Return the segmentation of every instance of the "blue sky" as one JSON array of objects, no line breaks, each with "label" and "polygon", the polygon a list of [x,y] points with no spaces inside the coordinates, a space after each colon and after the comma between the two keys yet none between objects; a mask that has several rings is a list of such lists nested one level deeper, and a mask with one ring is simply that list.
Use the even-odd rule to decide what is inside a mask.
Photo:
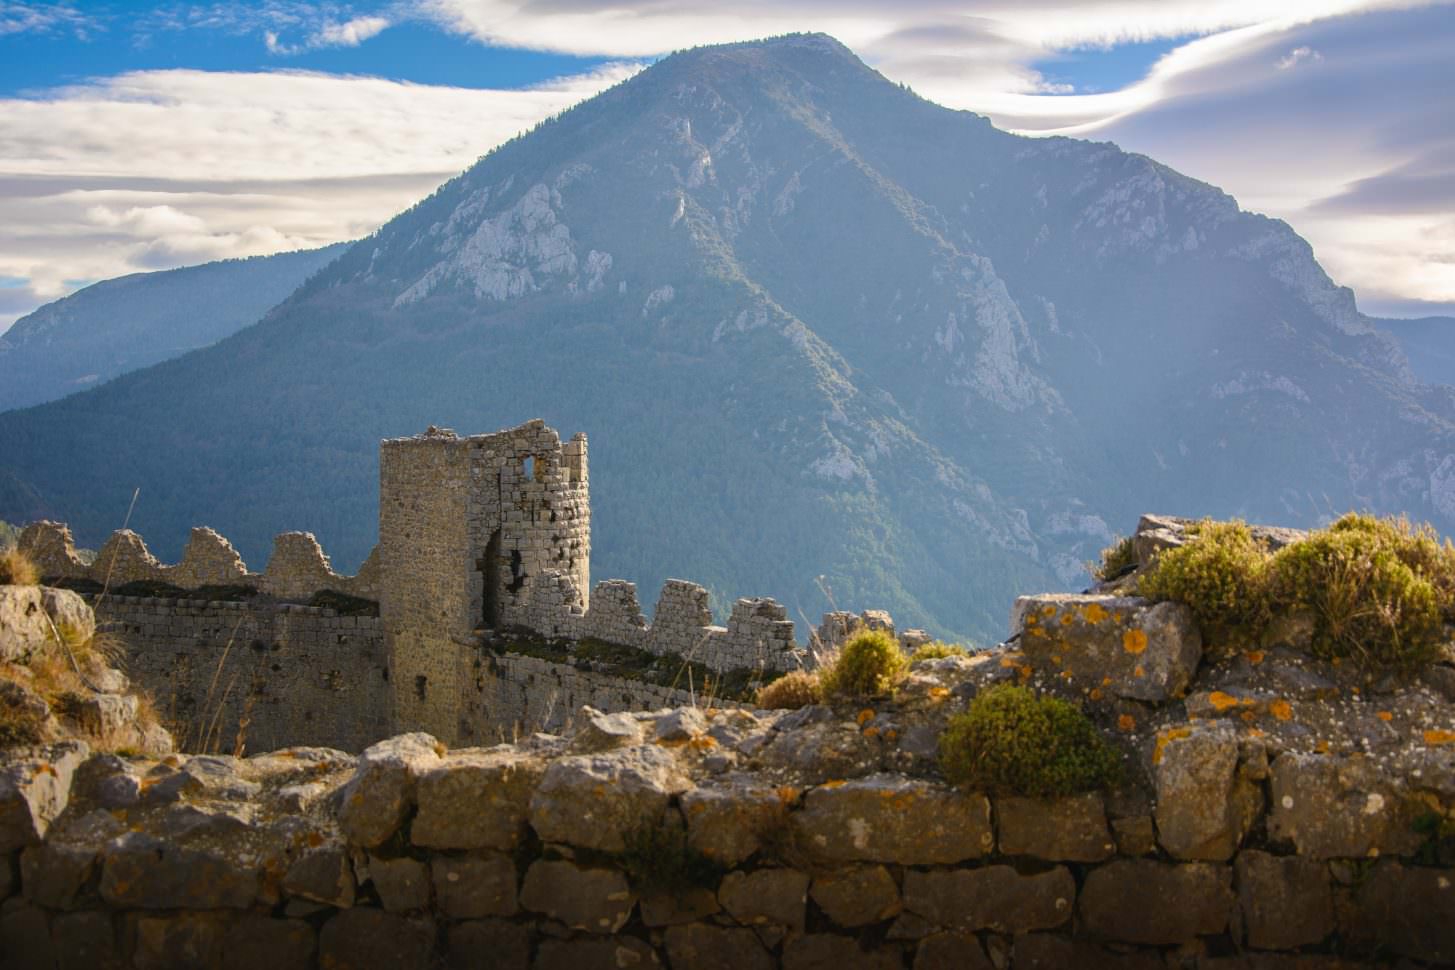
[{"label": "blue sky", "polygon": [[0,257],[0,331],[19,315],[88,281],[136,271],[322,244],[363,235],[513,134],[625,77],[675,48],[803,30],[831,32],[887,76],[947,105],[975,110],[1016,131],[1110,139],[1231,191],[1245,207],[1284,218],[1307,237],[1333,278],[1354,287],[1363,309],[1397,315],[1455,311],[1455,60],[1455,8],[1448,3],[1367,0],[901,0],[890,7],[879,0],[614,0],[608,6],[592,0],[262,0],[252,3],[67,3],[0,0]]}]

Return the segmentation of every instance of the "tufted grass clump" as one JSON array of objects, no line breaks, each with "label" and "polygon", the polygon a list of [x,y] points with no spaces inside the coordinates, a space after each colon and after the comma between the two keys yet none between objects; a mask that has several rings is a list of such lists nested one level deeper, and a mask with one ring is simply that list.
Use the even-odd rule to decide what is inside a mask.
[{"label": "tufted grass clump", "polygon": [[1057,698],[1037,695],[1027,687],[1000,685],[985,690],[975,697],[967,711],[951,718],[939,740],[939,760],[942,771],[949,782],[968,789],[994,793],[1042,797],[1062,796],[1107,788],[1117,783],[1121,775],[1121,757],[1077,706]]},{"label": "tufted grass clump", "polygon": [[823,696],[818,674],[802,670],[796,670],[785,674],[759,688],[755,698],[756,707],[763,709],[796,709],[819,703]]},{"label": "tufted grass clump", "polygon": [[1383,519],[1351,514],[1274,554],[1269,570],[1269,586],[1275,607],[1295,606],[1307,609],[1315,621],[1311,649],[1322,658],[1351,658],[1370,668],[1411,669],[1435,660],[1443,644],[1443,623],[1455,608],[1455,548],[1439,542],[1430,526],[1413,527],[1406,519]]},{"label": "tufted grass clump", "polygon": [[1253,537],[1244,521],[1217,522],[1204,520],[1191,530],[1196,537],[1182,546],[1161,551],[1138,580],[1137,592],[1152,600],[1176,600],[1189,606],[1205,638],[1213,644],[1256,640],[1271,616],[1266,571],[1270,556],[1265,546]]},{"label": "tufted grass clump", "polygon": [[1132,537],[1117,537],[1112,545],[1102,550],[1100,562],[1090,564],[1088,568],[1093,578],[1101,582],[1106,582],[1120,578],[1133,571],[1138,565]]},{"label": "tufted grass clump", "polygon": [[34,586],[38,584],[40,579],[39,570],[29,556],[13,546],[0,551],[0,585]]},{"label": "tufted grass clump", "polygon": [[887,695],[905,675],[909,662],[895,638],[882,630],[861,630],[843,644],[835,661],[820,674],[820,682],[825,696],[855,697],[869,697]]},{"label": "tufted grass clump", "polygon": [[920,645],[913,653],[910,658],[911,663],[927,660],[967,656],[968,652],[965,647],[937,640]]}]

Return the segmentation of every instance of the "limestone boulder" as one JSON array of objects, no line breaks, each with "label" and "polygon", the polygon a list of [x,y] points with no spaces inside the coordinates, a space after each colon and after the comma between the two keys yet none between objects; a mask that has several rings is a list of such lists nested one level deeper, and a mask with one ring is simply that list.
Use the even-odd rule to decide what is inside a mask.
[{"label": "limestone boulder", "polygon": [[530,823],[542,840],[609,852],[623,852],[628,834],[663,817],[671,797],[691,787],[691,781],[672,752],[657,745],[644,745],[596,755],[571,756],[558,759],[547,768],[530,801]]},{"label": "limestone boulder", "polygon": [[41,586],[0,586],[0,661],[15,662],[42,648],[52,638],[50,618],[44,607]]},{"label": "limestone boulder", "polygon": [[271,970],[308,970],[312,967],[317,946],[316,932],[309,923],[296,919],[280,919],[261,916],[251,916],[240,919],[230,927],[224,939],[223,970],[251,970],[256,967]]},{"label": "limestone boulder", "polygon": [[1427,809],[1407,791],[1400,780],[1386,773],[1374,759],[1361,756],[1343,756],[1285,752],[1276,758],[1271,767],[1269,821],[1270,838],[1290,841],[1301,855],[1316,859],[1357,858],[1373,855],[1410,855],[1420,849],[1424,839],[1414,823]]},{"label": "limestone boulder", "polygon": [[349,908],[354,902],[356,889],[353,869],[347,848],[341,842],[331,842],[306,851],[290,866],[284,878],[283,889],[291,897],[306,899],[339,908]]},{"label": "limestone boulder", "polygon": [[1061,866],[1037,874],[1023,875],[1007,865],[992,865],[973,869],[910,871],[905,874],[904,906],[937,926],[968,932],[989,929],[1003,933],[1021,933],[1060,926],[1071,919],[1076,898],[1076,884],[1068,869]]},{"label": "limestone boulder", "polygon": [[88,746],[81,741],[68,741],[25,752],[8,754],[0,768],[0,853],[9,853],[40,841],[45,835],[50,825],[65,809],[69,801],[73,777],[90,752]]},{"label": "limestone boulder", "polygon": [[1239,742],[1236,730],[1225,724],[1193,724],[1164,730],[1157,738],[1152,767],[1156,788],[1155,820],[1160,843],[1174,858],[1201,861],[1224,861],[1231,858],[1262,809],[1262,788],[1239,772]]},{"label": "limestone boulder", "polygon": [[1383,950],[1440,966],[1455,966],[1455,868],[1414,867],[1391,861],[1378,864],[1356,888],[1353,900],[1339,915],[1340,933],[1362,947]]},{"label": "limestone boulder", "polygon": [[318,942],[318,964],[331,970],[372,970],[386,966],[392,970],[429,970],[433,967],[435,927],[427,921],[409,918],[368,908],[358,907],[340,912],[323,925]]},{"label": "limestone boulder", "polygon": [[491,852],[478,855],[456,857],[437,855],[430,861],[436,902],[441,913],[452,919],[478,919],[484,917],[512,917],[517,909],[517,874],[512,858],[501,853]]},{"label": "limestone boulder", "polygon": [[851,967],[857,970],[903,970],[903,957],[895,948],[883,946],[869,950],[862,949],[855,938],[826,933],[812,933],[793,937],[784,945],[781,966],[785,970],[844,970]]},{"label": "limestone boulder", "polygon": [[983,856],[995,848],[989,800],[979,793],[965,793],[931,782],[895,775],[881,774],[839,783],[823,784],[808,791],[802,808],[790,816],[795,845],[825,863],[872,862],[905,865],[952,864]]},{"label": "limestone boulder", "polygon": [[186,847],[173,839],[161,838],[142,832],[128,832],[109,843],[104,850],[100,890],[102,898],[111,905],[127,909],[247,909],[256,901],[261,887],[260,862],[245,847],[222,840],[198,847]]},{"label": "limestone boulder", "polygon": [[578,714],[580,724],[570,742],[570,749],[573,753],[582,754],[597,753],[640,744],[644,737],[644,729],[640,722],[629,712],[606,713],[585,705]]},{"label": "limestone boulder", "polygon": [[541,759],[507,746],[494,749],[449,752],[439,764],[420,773],[417,785],[418,810],[411,828],[411,841],[418,846],[441,849],[485,849],[512,850],[527,833],[531,798],[546,769]]},{"label": "limestone boulder", "polygon": [[431,903],[431,875],[429,867],[425,862],[405,856],[392,859],[369,857],[366,868],[367,876],[386,911],[397,913],[421,910]]},{"label": "limestone boulder", "polygon": [[800,931],[804,928],[809,876],[794,869],[780,868],[765,868],[750,872],[736,871],[727,873],[719,887],[718,898],[723,910],[744,925],[773,924]]},{"label": "limestone boulder", "polygon": [[650,945],[636,937],[622,936],[605,939],[591,939],[579,938],[564,940],[549,939],[542,942],[538,950],[532,970],[650,970],[663,964]]},{"label": "limestone boulder", "polygon": [[529,970],[531,953],[530,934],[526,926],[498,919],[482,919],[454,923],[448,928],[449,968],[453,970],[477,970],[488,967],[492,970]]},{"label": "limestone boulder", "polygon": [[743,928],[717,927],[699,923],[670,927],[664,934],[664,944],[669,964],[673,967],[690,967],[696,970],[773,970],[777,963],[752,930]]},{"label": "limestone boulder", "polygon": [[368,848],[376,846],[392,836],[415,806],[418,778],[427,771],[439,767],[443,748],[436,739],[426,733],[414,733],[388,739],[370,747],[360,755],[355,774],[343,788],[338,813],[338,825],[351,843]]},{"label": "limestone boulder", "polygon": [[1185,693],[1202,657],[1202,640],[1189,608],[1182,604],[1167,602],[1153,604],[1141,598],[1091,594],[1045,594],[1017,598],[1012,613],[1012,631],[1020,633],[1019,645],[1031,667],[1043,675],[1089,690],[1097,689],[1114,696],[1158,704]]}]

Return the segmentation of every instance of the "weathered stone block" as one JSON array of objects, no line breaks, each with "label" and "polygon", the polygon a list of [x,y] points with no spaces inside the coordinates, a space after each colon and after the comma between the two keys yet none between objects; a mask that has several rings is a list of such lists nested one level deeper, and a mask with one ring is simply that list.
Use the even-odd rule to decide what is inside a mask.
[{"label": "weathered stone block", "polygon": [[1160,843],[1174,858],[1203,861],[1224,861],[1230,859],[1262,809],[1262,788],[1238,774],[1239,746],[1236,731],[1226,724],[1205,725],[1195,725],[1166,729],[1158,737],[1153,767],[1156,790],[1155,819]]},{"label": "weathered stone block", "polygon": [[1137,815],[1112,820],[1111,824],[1115,837],[1118,854],[1125,856],[1139,856],[1152,854],[1157,850],[1155,826],[1152,817],[1148,815]]},{"label": "weathered stone block", "polygon": [[260,916],[249,916],[236,921],[227,932],[224,943],[223,970],[308,970],[312,967],[317,944],[315,931],[307,922],[295,919],[277,919]]},{"label": "weathered stone block", "polygon": [[840,926],[850,928],[879,922],[896,916],[903,908],[897,883],[885,867],[876,865],[855,867],[822,873],[814,877],[810,893],[811,897],[828,918]]},{"label": "weathered stone block", "polygon": [[329,970],[375,970],[384,966],[396,970],[431,970],[433,958],[434,926],[427,921],[408,918],[367,908],[357,907],[339,913],[323,925],[318,942],[318,964]]},{"label": "weathered stone block", "polygon": [[985,954],[978,938],[973,933],[941,932],[924,937],[917,945],[912,970],[992,970],[993,965]]},{"label": "weathered stone block", "polygon": [[415,805],[416,787],[418,776],[440,765],[442,746],[431,736],[421,732],[387,739],[365,750],[360,757],[355,774],[342,791],[338,817],[339,826],[351,843],[369,848],[379,845],[392,835]]},{"label": "weathered stone block", "polygon": [[230,858],[219,851],[192,849],[142,833],[136,832],[124,835],[108,844],[104,851],[100,893],[109,904],[128,909],[192,909],[249,908],[258,895],[261,874],[254,859]]},{"label": "weathered stone block", "polygon": [[411,828],[412,843],[429,848],[458,849],[486,848],[510,851],[527,832],[527,821],[531,797],[546,768],[538,758],[504,747],[485,751],[467,750],[449,753],[440,765],[422,773],[417,786],[418,811]]},{"label": "weathered stone block", "polygon": [[620,936],[607,939],[594,940],[590,939],[548,940],[541,942],[532,970],[641,970],[661,966],[661,962],[649,944],[635,937]]},{"label": "weathered stone block", "polygon": [[531,954],[530,934],[526,926],[497,919],[467,921],[453,924],[448,929],[448,967],[452,970],[529,970]]},{"label": "weathered stone block", "polygon": [[721,908],[715,892],[709,889],[698,887],[670,893],[656,893],[641,897],[640,908],[643,923],[649,927],[665,927],[699,921],[720,912]]},{"label": "weathered stone block", "polygon": [[905,873],[904,907],[936,925],[968,932],[987,929],[1011,933],[1021,933],[1060,926],[1071,918],[1076,897],[1076,883],[1069,871],[1061,866],[1035,875],[1023,875],[1007,865],[993,865],[974,869],[911,871]]},{"label": "weathered stone block", "polygon": [[752,930],[743,928],[717,927],[699,923],[669,927],[664,934],[664,945],[669,965],[673,967],[689,967],[695,970],[773,970],[777,963]]},{"label": "weathered stone block", "polygon": [[1157,951],[1117,951],[1086,942],[1051,933],[1032,933],[1014,939],[1012,966],[1017,970],[1116,970],[1165,970],[1166,965]]},{"label": "weathered stone block", "polygon": [[283,882],[284,890],[289,896],[311,900],[339,908],[347,908],[353,905],[355,896],[355,881],[349,854],[341,844],[334,843],[309,850],[289,867]]},{"label": "weathered stone block", "polygon": [[490,853],[478,856],[454,857],[437,856],[430,860],[436,901],[441,913],[453,919],[476,919],[486,917],[508,917],[514,915],[517,909],[516,888],[516,870],[510,857],[499,853]]},{"label": "weathered stone block", "polygon": [[40,908],[18,899],[13,899],[7,902],[0,914],[0,952],[7,970],[12,966],[26,970],[49,970],[56,966],[57,953],[53,945],[48,915]]},{"label": "weathered stone block", "polygon": [[584,868],[566,860],[536,860],[527,871],[520,895],[520,906],[530,911],[544,914],[573,928],[601,934],[616,933],[629,919],[636,902],[636,896],[623,873],[615,869]]},{"label": "weathered stone block", "polygon": [[752,872],[735,871],[727,874],[719,886],[718,899],[724,910],[740,923],[747,925],[754,924],[773,923],[801,931],[804,925],[809,879],[807,875],[792,869],[774,868],[756,870]]},{"label": "weathered stone block", "polygon": [[681,797],[681,811],[686,821],[689,846],[723,866],[733,866],[750,857],[760,849],[762,837],[785,830],[788,824],[788,803],[797,797],[796,790],[776,788],[749,778],[736,778],[730,776],[710,785],[701,785],[684,792]]},{"label": "weathered stone block", "polygon": [[368,874],[382,905],[387,911],[397,913],[423,909],[431,903],[431,876],[427,863],[407,857],[388,859],[370,857],[368,864]]},{"label": "weathered stone block", "polygon": [[1442,966],[1455,965],[1455,868],[1408,867],[1393,861],[1379,863],[1355,891],[1352,905],[1341,909],[1338,920],[1341,935],[1360,947],[1376,948]]},{"label": "weathered stone block", "polygon": [[73,908],[95,871],[97,853],[93,847],[72,845],[52,841],[27,848],[21,854],[21,884],[26,898],[32,902],[51,909],[66,910]]},{"label": "weathered stone block", "polygon": [[1235,905],[1231,867],[1201,863],[1171,864],[1148,860],[1117,860],[1091,870],[1082,887],[1079,906],[1083,928],[1092,935],[1115,941],[1152,945],[1185,944],[1198,936],[1224,932]]},{"label": "weathered stone block", "polygon": [[613,852],[623,852],[627,834],[662,817],[671,796],[692,787],[673,753],[651,744],[598,755],[567,757],[555,761],[546,771],[530,802],[530,822],[542,840]]},{"label": "weathered stone block", "polygon": [[892,775],[876,775],[841,783],[820,785],[807,793],[803,808],[789,816],[797,843],[816,858],[828,862],[870,861],[907,865],[951,864],[985,855],[995,847],[988,800],[983,795],[963,792],[919,780]]},{"label": "weathered stone block", "polygon": [[137,970],[212,970],[221,964],[228,925],[226,918],[219,913],[197,912],[163,916],[142,916],[134,920],[134,938],[133,963]]},{"label": "weathered stone block", "polygon": [[1300,855],[1319,859],[1364,857],[1370,855],[1411,855],[1419,849],[1424,839],[1413,823],[1426,809],[1383,773],[1373,759],[1359,756],[1338,756],[1287,752],[1278,756],[1271,767],[1269,829],[1270,838],[1291,840]]},{"label": "weathered stone block", "polygon": [[862,949],[854,938],[823,933],[795,936],[784,945],[781,966],[785,970],[877,970],[902,970],[904,963],[900,950],[889,943],[867,951]]},{"label": "weathered stone block", "polygon": [[12,757],[0,770],[0,853],[9,853],[40,841],[53,820],[59,816],[69,802],[71,784],[74,774],[90,752],[88,746],[78,741],[68,741],[39,749],[33,756]]},{"label": "weathered stone block", "polygon": [[645,734],[642,724],[631,714],[626,712],[606,713],[585,705],[579,713],[579,726],[571,739],[570,751],[580,754],[600,753],[641,744]]},{"label": "weathered stone block", "polygon": [[1243,850],[1237,857],[1235,868],[1242,922],[1248,945],[1260,949],[1289,949],[1320,943],[1335,929],[1333,900],[1328,864],[1294,856],[1282,857],[1255,850]]},{"label": "weathered stone block", "polygon": [[999,797],[995,801],[1000,853],[1004,855],[1025,855],[1052,861],[1096,862],[1108,858],[1116,848],[1108,828],[1102,795],[1095,792],[1058,798]]},{"label": "weathered stone block", "polygon": [[52,934],[57,970],[124,970],[126,963],[118,946],[111,913],[102,911],[87,911],[61,914],[52,920]]},{"label": "weathered stone block", "polygon": [[1012,614],[1012,630],[1021,632],[1019,644],[1031,666],[1048,677],[1065,678],[1078,687],[1101,689],[1115,696],[1156,703],[1181,695],[1186,689],[1202,657],[1202,640],[1189,608],[1183,604],[1168,602],[1153,604],[1141,598],[1086,594],[1047,594],[1017,598]]}]

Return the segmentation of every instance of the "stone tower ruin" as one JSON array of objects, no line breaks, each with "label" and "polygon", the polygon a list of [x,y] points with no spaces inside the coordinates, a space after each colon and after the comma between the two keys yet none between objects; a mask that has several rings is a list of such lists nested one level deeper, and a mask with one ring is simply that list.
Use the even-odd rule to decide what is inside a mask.
[{"label": "stone tower ruin", "polygon": [[590,512],[586,436],[578,433],[566,444],[539,419],[512,430],[465,437],[434,427],[420,435],[380,443],[379,603],[389,649],[395,725],[451,739],[457,732],[464,679],[471,675],[466,660],[475,630],[530,625],[532,605],[542,602],[580,614],[587,610],[590,575]]}]

